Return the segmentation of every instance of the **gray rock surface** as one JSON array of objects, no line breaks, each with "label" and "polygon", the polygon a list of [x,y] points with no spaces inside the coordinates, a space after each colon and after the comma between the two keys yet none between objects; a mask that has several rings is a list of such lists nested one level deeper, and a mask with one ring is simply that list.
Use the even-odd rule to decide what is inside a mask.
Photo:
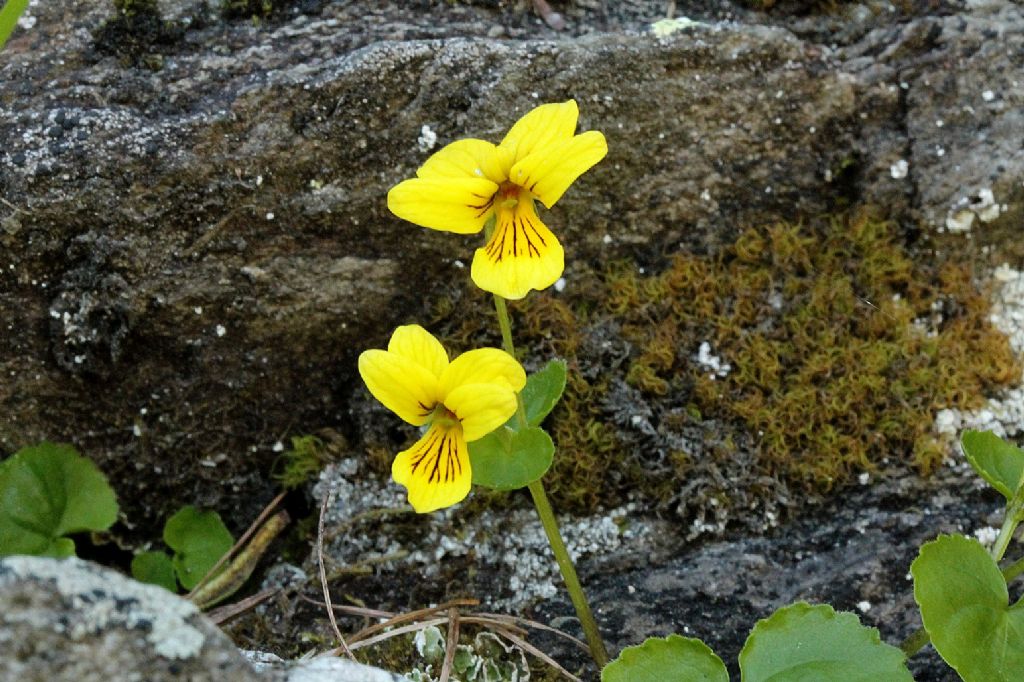
[{"label": "gray rock surface", "polygon": [[0,561],[0,634],[0,679],[9,680],[49,682],[56,680],[76,680],[80,682],[192,680],[196,682],[253,682],[262,679],[243,658],[231,642],[190,603],[159,587],[137,583],[116,572],[78,559],[57,560],[31,557],[8,557]]},{"label": "gray rock surface", "polygon": [[399,682],[405,678],[346,660],[327,658],[288,662],[276,657],[244,656],[216,626],[204,617],[193,604],[159,587],[139,583],[111,570],[77,559],[59,560],[20,556],[0,559],[0,649],[0,679],[22,682],[72,680],[79,682],[158,682],[177,680],[220,682]]},{"label": "gray rock surface", "polygon": [[902,15],[886,2],[846,7],[841,21],[789,21],[735,9],[724,16],[699,3],[676,5],[699,22],[661,39],[647,30],[657,3],[624,3],[613,21],[581,6],[571,13],[572,31],[557,35],[523,13],[474,5],[328,2],[312,14],[284,13],[263,22],[228,21],[187,2],[159,3],[175,30],[160,28],[130,52],[132,33],[101,40],[111,8],[105,0],[33,6],[35,24],[0,53],[0,195],[0,317],[7,327],[0,348],[0,446],[7,451],[43,439],[74,441],[117,481],[128,515],[144,528],[157,526],[186,489],[193,503],[237,510],[238,519],[251,518],[272,493],[266,476],[280,435],[331,426],[345,432],[364,397],[354,389],[354,356],[365,346],[380,344],[393,324],[421,318],[436,294],[469,285],[463,261],[477,242],[407,226],[388,214],[383,201],[388,187],[412,173],[430,151],[424,125],[440,145],[467,135],[497,139],[514,119],[538,102],[575,97],[582,107],[581,126],[606,132],[610,156],[566,195],[548,221],[568,246],[569,281],[610,258],[655,259],[678,250],[707,251],[729,242],[740,226],[821,213],[852,203],[881,204],[908,229],[945,229],[950,216],[998,232],[1020,215],[1022,156],[1019,146],[1021,9],[1011,2],[944,3],[934,16]]}]

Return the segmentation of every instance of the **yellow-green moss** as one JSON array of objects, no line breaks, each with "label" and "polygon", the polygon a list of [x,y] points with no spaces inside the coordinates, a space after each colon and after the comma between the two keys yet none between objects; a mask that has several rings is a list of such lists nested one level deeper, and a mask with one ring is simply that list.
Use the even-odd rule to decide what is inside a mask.
[{"label": "yellow-green moss", "polygon": [[[744,231],[732,247],[715,259],[680,254],[662,274],[646,279],[622,267],[609,269],[608,278],[608,313],[623,317],[623,333],[643,352],[633,361],[626,379],[653,397],[667,392],[689,394],[701,416],[738,424],[753,435],[769,474],[816,489],[827,489],[855,472],[873,469],[883,458],[908,459],[923,472],[931,471],[942,459],[943,449],[929,433],[937,409],[978,407],[985,394],[1021,375],[1005,337],[991,328],[987,318],[989,303],[965,264],[950,261],[933,266],[915,265],[892,235],[892,225],[864,214],[816,228],[782,224]],[[708,340],[716,353],[733,366],[729,377],[713,380],[689,355],[700,340]],[[665,350],[675,342],[682,351],[669,367]],[[944,311],[944,320],[930,321],[936,310]]]},{"label": "yellow-green moss", "polygon": [[291,437],[291,449],[284,451],[275,464],[274,478],[286,489],[295,489],[312,480],[333,458],[321,439],[313,435]]},{"label": "yellow-green moss", "polygon": [[[980,290],[966,257],[955,252],[916,264],[890,224],[865,213],[840,218],[749,228],[717,255],[676,254],[657,274],[640,275],[634,262],[610,263],[601,273],[574,282],[573,294],[536,293],[510,305],[519,357],[529,365],[558,355],[569,363],[570,374],[565,396],[545,424],[557,446],[555,462],[545,481],[560,510],[582,512],[622,503],[633,492],[653,503],[670,500],[702,459],[729,458],[738,441],[755,450],[755,464],[763,474],[819,493],[847,480],[852,474],[876,469],[884,458],[910,463],[926,474],[942,461],[946,448],[931,435],[937,409],[978,407],[986,395],[1018,378],[1021,370],[1002,334],[990,327],[988,294]],[[651,476],[611,414],[628,414],[633,405],[610,406],[611,388],[623,380],[655,407],[675,433],[705,425],[718,435],[703,454],[673,449],[666,454],[667,475]],[[435,303],[428,324],[455,351],[499,343],[491,298],[473,289]],[[625,339],[634,349],[619,367],[604,367],[592,355],[594,344]],[[727,377],[713,377],[693,359],[702,340],[732,368]],[[505,504],[506,496],[477,493],[477,505]],[[379,460],[382,471],[390,463],[390,453]]]}]

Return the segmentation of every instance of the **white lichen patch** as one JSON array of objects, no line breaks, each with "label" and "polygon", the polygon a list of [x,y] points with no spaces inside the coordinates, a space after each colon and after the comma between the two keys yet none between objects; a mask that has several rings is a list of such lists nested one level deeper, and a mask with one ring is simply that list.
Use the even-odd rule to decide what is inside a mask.
[{"label": "white lichen patch", "polygon": [[428,124],[424,124],[421,128],[420,134],[417,140],[417,146],[420,151],[424,153],[428,152],[434,148],[437,142],[437,135]]},{"label": "white lichen patch", "polygon": [[[1016,435],[1024,429],[1024,376],[1021,383],[1014,387],[1001,391],[999,395],[988,399],[982,408],[972,411],[962,411],[954,409],[945,409],[938,412],[933,426],[937,433],[953,438],[963,429],[989,430],[1001,437]],[[1002,265],[993,272],[994,287],[993,302],[989,320],[996,328],[1005,334],[1012,349],[1019,356],[1024,354],[1024,273],[1006,265]]]},{"label": "white lichen patch", "polygon": [[[346,459],[326,467],[312,494],[321,503],[328,490],[334,490],[324,521],[328,536],[337,536],[324,547],[333,564],[347,566],[370,564],[382,572],[414,567],[426,580],[438,576],[445,561],[471,555],[474,561],[505,580],[505,589],[482,597],[494,608],[516,608],[536,598],[550,598],[558,592],[561,580],[544,531],[533,508],[497,513],[486,511],[474,517],[461,512],[458,506],[412,518],[414,513],[398,511],[407,506],[404,489],[391,482],[383,484],[373,475],[368,475],[357,459]],[[628,505],[603,514],[582,518],[563,518],[559,520],[562,536],[574,562],[584,557],[603,555],[647,534],[648,528],[642,523],[625,524],[625,517],[633,508]],[[406,532],[395,532],[398,524],[403,524]],[[416,533],[408,533],[410,524],[415,524]],[[401,519],[391,523],[397,514]]]},{"label": "white lichen patch", "polygon": [[1001,215],[1003,208],[996,200],[991,188],[983,188],[973,195],[962,197],[948,210],[945,225],[946,229],[952,232],[965,232],[970,231],[976,220],[985,223],[992,222]]},{"label": "white lichen patch", "polygon": [[73,558],[60,561],[35,557],[17,556],[4,559],[0,571],[0,586],[30,581],[52,584],[54,592],[67,602],[66,618],[38,624],[40,628],[48,628],[76,641],[98,635],[107,630],[116,629],[138,631],[149,643],[156,654],[169,659],[187,659],[197,656],[205,644],[205,635],[188,621],[200,614],[193,604],[174,595],[161,587],[134,582],[93,564]]},{"label": "white lichen patch", "polygon": [[731,364],[722,362],[720,357],[712,354],[709,341],[703,341],[700,345],[697,353],[695,357],[696,362],[703,367],[709,370],[709,374],[712,379],[716,377],[722,378],[727,376],[731,370]]},{"label": "white lichen patch", "polygon": [[31,11],[39,4],[40,0],[30,0],[26,11],[18,18],[17,23],[18,27],[24,30],[31,30],[37,23],[38,19]]},{"label": "white lichen patch", "polygon": [[999,530],[990,526],[986,526],[975,530],[973,534],[982,545],[989,547],[995,542],[999,534]]},{"label": "white lichen patch", "polygon": [[685,17],[679,17],[670,19],[667,18],[653,23],[650,27],[651,33],[658,38],[664,38],[684,29],[701,25],[701,23]]}]

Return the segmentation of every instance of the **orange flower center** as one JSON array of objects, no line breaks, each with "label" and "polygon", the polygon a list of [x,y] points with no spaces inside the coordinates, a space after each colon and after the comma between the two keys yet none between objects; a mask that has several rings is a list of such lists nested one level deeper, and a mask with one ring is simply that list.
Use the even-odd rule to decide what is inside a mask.
[{"label": "orange flower center", "polygon": [[443,427],[448,428],[458,425],[461,421],[454,412],[450,410],[442,403],[438,403],[435,407],[431,418],[431,422]]},{"label": "orange flower center", "polygon": [[506,181],[500,185],[496,195],[496,204],[499,209],[511,210],[516,207],[520,199],[520,195],[523,190],[521,187],[510,182]]}]

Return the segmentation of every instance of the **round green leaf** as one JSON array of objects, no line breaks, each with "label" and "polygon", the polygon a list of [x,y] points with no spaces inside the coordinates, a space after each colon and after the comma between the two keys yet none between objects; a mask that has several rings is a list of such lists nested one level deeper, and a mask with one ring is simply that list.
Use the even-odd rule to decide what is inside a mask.
[{"label": "round green leaf", "polygon": [[185,589],[191,590],[216,563],[234,544],[233,538],[215,511],[200,511],[190,505],[182,508],[166,522],[164,529],[164,542],[175,552],[172,562],[179,581]]},{"label": "round green leaf", "polygon": [[625,648],[618,657],[601,671],[601,682],[726,682],[730,682],[727,669],[719,657],[701,640],[674,635],[663,638],[649,638],[639,645]]},{"label": "round green leaf", "polygon": [[140,582],[159,585],[172,592],[177,592],[177,582],[171,557],[160,551],[148,551],[136,555],[131,562],[131,575]]},{"label": "round green leaf", "polygon": [[1007,442],[989,431],[964,431],[961,441],[964,453],[973,468],[991,485],[1009,500],[1013,497],[1024,474],[1024,451],[1012,444]]},{"label": "round green leaf", "polygon": [[1006,582],[995,562],[981,544],[975,540],[958,535],[943,536],[922,546],[911,568],[914,584],[914,595],[920,609],[924,626],[935,648],[945,661],[967,682],[1007,682],[1024,679],[1024,605],[1019,601],[1011,607]]},{"label": "round green leaf", "polygon": [[845,682],[891,682],[914,681],[905,665],[905,656],[898,648],[882,643],[877,629],[863,626],[856,615],[846,612],[837,612],[829,605],[812,605],[800,602],[779,609],[769,617],[758,622],[749,636],[739,656],[743,682],[819,682],[823,680],[841,680]]},{"label": "round green leaf", "polygon": [[[529,426],[539,426],[557,403],[565,389],[567,377],[567,368],[565,362],[560,360],[551,360],[542,369],[528,377],[526,384],[520,393]],[[513,415],[505,425],[513,430],[519,430],[518,415]]]},{"label": "round green leaf", "polygon": [[115,496],[104,475],[93,462],[82,456],[70,445],[45,443],[22,449],[0,465],[0,556],[23,554],[54,556],[74,555],[74,542],[62,536],[77,532],[106,530],[117,520],[118,507]]},{"label": "round green leaf", "polygon": [[500,490],[511,490],[524,487],[541,478],[553,462],[554,445],[548,434],[538,427],[529,427],[521,431],[514,431],[504,426],[482,438],[469,444],[469,453],[474,484]]}]

